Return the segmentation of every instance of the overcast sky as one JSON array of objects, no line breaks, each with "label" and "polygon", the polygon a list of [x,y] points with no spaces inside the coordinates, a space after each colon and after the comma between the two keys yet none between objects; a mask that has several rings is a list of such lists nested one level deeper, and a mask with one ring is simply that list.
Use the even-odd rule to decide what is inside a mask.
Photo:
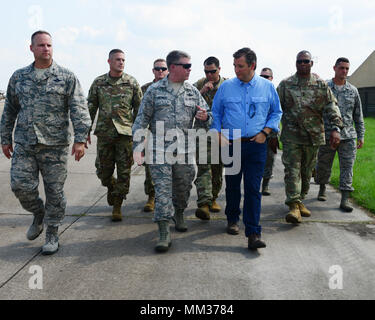
[{"label": "overcast sky", "polygon": [[218,57],[222,65],[222,75],[234,78],[232,54],[241,47],[251,47],[258,55],[258,73],[263,66],[271,67],[275,74],[275,85],[284,78],[294,74],[296,53],[304,49],[311,51],[315,61],[313,70],[326,80],[332,76],[332,67],[336,59],[343,55],[351,60],[351,73],[375,50],[375,0],[289,1],[258,0],[248,1],[239,0],[205,1],[200,0],[184,1],[72,0],[58,1],[0,0],[2,16],[0,20],[1,32],[0,57],[0,90],[5,90],[10,77],[15,70],[30,64],[34,60],[29,48],[31,34],[38,29],[44,29],[52,33],[54,44],[54,58],[57,63],[70,69],[78,76],[86,93],[95,77],[108,71],[107,57],[110,50],[118,47],[126,52],[126,72],[135,77],[141,85],[152,80],[152,63],[156,58],[165,57],[171,50],[178,49],[188,52],[192,57],[193,67],[189,82],[194,82],[203,76],[203,61],[210,55]]}]

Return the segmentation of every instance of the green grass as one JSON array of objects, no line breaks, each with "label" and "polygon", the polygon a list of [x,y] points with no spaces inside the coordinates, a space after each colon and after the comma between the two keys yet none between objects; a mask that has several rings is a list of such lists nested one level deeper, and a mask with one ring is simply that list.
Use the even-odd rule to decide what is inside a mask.
[{"label": "green grass", "polygon": [[[353,186],[355,190],[351,195],[356,203],[374,213],[375,213],[375,118],[365,118],[365,126],[366,130],[364,147],[357,152],[357,158],[354,166],[353,179]],[[338,189],[339,186],[339,165],[337,153],[336,155],[332,170],[331,184]]]}]

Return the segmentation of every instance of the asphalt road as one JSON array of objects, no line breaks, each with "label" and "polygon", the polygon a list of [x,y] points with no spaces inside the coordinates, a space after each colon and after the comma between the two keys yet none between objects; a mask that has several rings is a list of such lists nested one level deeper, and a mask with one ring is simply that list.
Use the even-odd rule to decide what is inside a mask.
[{"label": "asphalt road", "polygon": [[[225,233],[226,222],[224,213],[215,214],[210,222],[202,222],[195,218],[196,191],[194,186],[186,213],[189,230],[186,234],[177,233],[172,226],[173,246],[167,254],[156,254],[153,249],[157,239],[157,227],[152,221],[151,215],[141,211],[146,200],[143,188],[144,168],[134,168],[132,176],[130,193],[122,209],[125,217],[122,223],[111,223],[111,209],[106,203],[106,189],[101,186],[95,174],[95,138],[94,143],[83,160],[79,164],[69,159],[69,173],[65,188],[68,206],[64,223],[60,230],[60,250],[54,256],[46,257],[41,255],[40,250],[44,242],[44,233],[35,241],[29,242],[24,235],[32,221],[31,215],[23,210],[10,189],[10,162],[1,154],[0,163],[0,299],[24,299],[29,300],[52,299],[102,299],[199,300],[308,299],[375,299],[375,219],[357,206],[352,213],[343,213],[338,209],[340,194],[332,188],[328,189],[329,202],[323,203],[316,201],[318,186],[312,183],[310,193],[304,203],[314,212],[311,218],[304,218],[302,225],[294,226],[283,221],[287,211],[284,200],[283,170],[279,153],[271,186],[272,196],[263,198],[262,220],[263,236],[268,248],[253,252],[248,250],[243,225],[239,236],[231,236]],[[219,203],[225,207],[224,189],[219,198]],[[44,198],[42,181],[39,189]]]}]

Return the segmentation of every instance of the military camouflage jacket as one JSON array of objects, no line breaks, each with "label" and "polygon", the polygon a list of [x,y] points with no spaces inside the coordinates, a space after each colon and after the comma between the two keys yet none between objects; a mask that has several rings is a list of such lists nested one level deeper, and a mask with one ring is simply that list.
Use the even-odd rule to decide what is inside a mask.
[{"label": "military camouflage jacket", "polygon": [[331,127],[332,128],[342,128],[342,121],[339,109],[335,98],[325,81],[313,74],[309,79],[305,79],[299,78],[296,74],[280,82],[277,89],[280,99],[281,106],[283,111],[281,141],[284,143],[290,143],[319,146],[325,144],[325,135],[323,117],[324,113]]},{"label": "military camouflage jacket", "polygon": [[[153,141],[149,141],[149,150],[167,151],[168,147],[175,142],[165,140],[163,145],[159,147],[156,143],[157,122],[164,124],[164,138],[170,129],[180,129],[184,136],[185,142],[187,147],[188,129],[192,128],[195,117],[198,110],[197,106],[208,110],[209,119],[204,122],[197,120],[197,127],[208,130],[211,124],[212,117],[208,107],[202,96],[196,88],[188,82],[184,82],[176,96],[173,92],[173,88],[169,84],[168,77],[159,81],[148,89],[142,101],[139,113],[133,127],[133,136],[140,129],[145,129],[149,127],[153,136]],[[133,141],[133,149],[137,148],[141,141]],[[192,150],[185,149],[185,151],[179,153],[193,152]]]},{"label": "military camouflage jacket", "polygon": [[109,137],[113,138],[122,135],[132,136],[132,126],[137,115],[142,98],[142,91],[136,79],[125,73],[118,79],[112,79],[107,73],[95,79],[90,89],[88,100],[90,115],[93,122],[99,108],[99,113],[94,134],[103,137]]},{"label": "military camouflage jacket", "polygon": [[[337,90],[334,84],[333,80],[329,80],[328,85],[337,99],[343,122],[343,127],[341,130],[341,140],[353,139],[357,138],[363,140],[365,133],[365,129],[363,117],[362,106],[360,96],[357,88],[348,82],[346,83],[341,91]],[[328,118],[327,120],[325,116],[324,119],[326,130],[326,138],[329,137],[331,131],[330,128]],[[353,125],[353,124],[355,124],[355,129]]]},{"label": "military camouflage jacket", "polygon": [[[220,80],[216,83],[214,85],[214,89],[206,92],[202,95],[205,100],[210,108],[212,108],[213,101],[216,93],[221,84],[227,79],[220,76]],[[208,81],[207,78],[202,78],[195,83],[194,86],[200,91]]]},{"label": "military camouflage jacket", "polygon": [[36,78],[34,70],[34,63],[27,67],[19,70],[14,73],[9,82],[4,110],[1,122],[1,143],[4,145],[12,144],[12,132],[17,118],[17,123],[14,136],[15,143],[26,145],[44,144],[45,145],[67,145],[70,143],[69,122],[69,114],[73,125],[74,133],[74,142],[86,142],[91,123],[86,100],[78,80],[72,72],[60,66],[54,62],[51,66],[40,79]]},{"label": "military camouflage jacket", "polygon": [[151,82],[144,84],[141,88],[143,95],[144,95],[147,90],[151,85],[155,83],[154,81],[152,82]]}]

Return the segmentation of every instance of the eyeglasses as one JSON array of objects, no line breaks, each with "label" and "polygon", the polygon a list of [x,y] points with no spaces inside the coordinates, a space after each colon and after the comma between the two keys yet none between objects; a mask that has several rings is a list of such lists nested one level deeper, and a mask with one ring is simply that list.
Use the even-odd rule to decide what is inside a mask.
[{"label": "eyeglasses", "polygon": [[301,63],[308,64],[312,61],[311,60],[305,59],[301,60],[297,60],[297,64],[303,64]]},{"label": "eyeglasses", "polygon": [[165,67],[155,67],[154,70],[157,71],[163,71],[163,72],[167,70],[167,68]]},{"label": "eyeglasses", "polygon": [[253,104],[251,104],[249,108],[249,115],[250,119],[254,118],[254,117],[256,113],[256,106]]},{"label": "eyeglasses", "polygon": [[185,69],[190,69],[192,66],[192,64],[186,64],[176,63],[172,63],[177,66],[181,66]]},{"label": "eyeglasses", "polygon": [[266,79],[268,79],[272,77],[269,75],[259,75],[262,77]]},{"label": "eyeglasses", "polygon": [[217,69],[213,70],[205,70],[203,71],[207,74],[215,74],[217,71]]}]

